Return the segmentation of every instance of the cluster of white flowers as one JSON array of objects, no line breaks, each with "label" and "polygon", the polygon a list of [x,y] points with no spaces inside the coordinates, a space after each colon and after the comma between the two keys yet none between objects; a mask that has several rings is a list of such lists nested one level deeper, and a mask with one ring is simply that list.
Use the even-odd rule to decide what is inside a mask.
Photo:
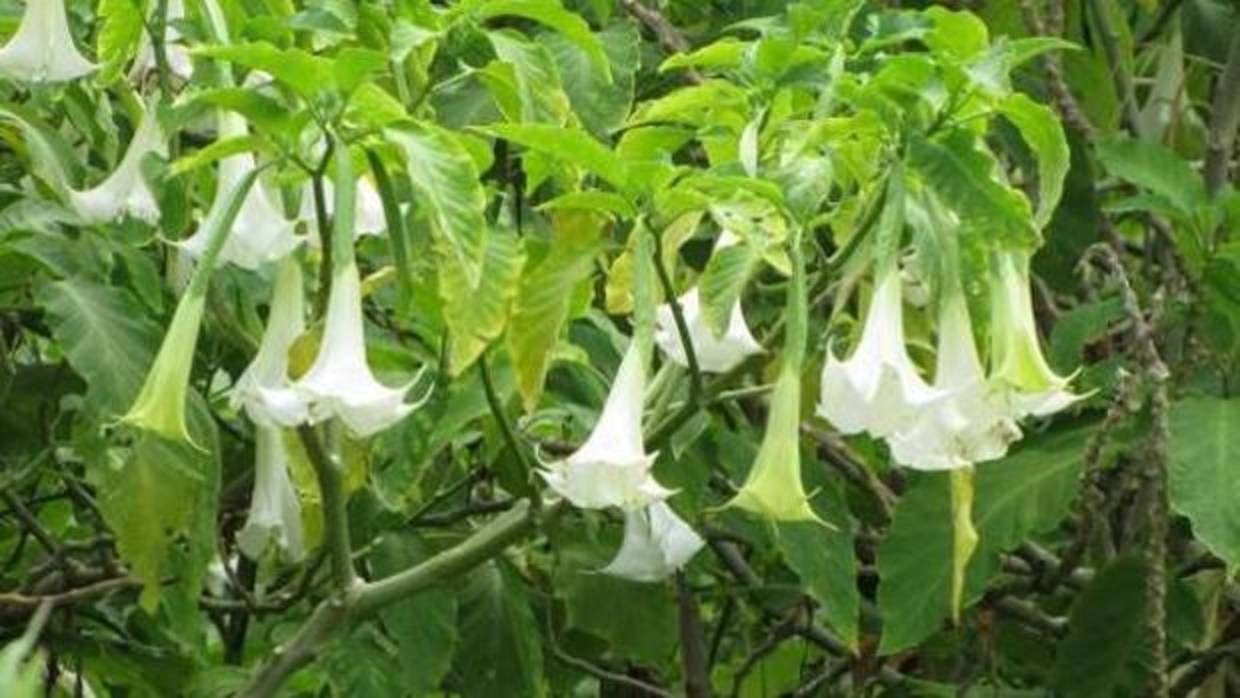
[{"label": "cluster of white flowers", "polygon": [[1028,259],[1017,253],[996,254],[995,269],[990,278],[989,372],[984,366],[976,344],[968,304],[958,279],[949,280],[938,304],[936,361],[933,381],[927,383],[907,352],[903,323],[902,280],[896,268],[882,273],[875,283],[860,338],[849,359],[841,361],[830,351],[822,375],[818,413],[844,434],[866,433],[886,441],[897,464],[921,470],[949,470],[1000,458],[1021,435],[1017,420],[1030,415],[1045,416],[1062,409],[1080,398],[1068,390],[1069,379],[1055,374],[1041,353],[1030,293]]}]

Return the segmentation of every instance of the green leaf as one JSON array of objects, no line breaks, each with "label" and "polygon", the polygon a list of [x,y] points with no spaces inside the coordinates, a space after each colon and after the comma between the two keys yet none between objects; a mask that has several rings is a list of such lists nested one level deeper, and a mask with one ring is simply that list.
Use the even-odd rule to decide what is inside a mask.
[{"label": "green leaf", "polygon": [[1069,633],[1056,649],[1053,682],[1056,695],[1065,698],[1106,698],[1137,695],[1146,671],[1143,665],[1147,658],[1143,642],[1145,615],[1144,581],[1147,568],[1138,556],[1118,558],[1100,572],[1074,603],[1069,621]]},{"label": "green leaf", "polygon": [[1079,305],[1066,312],[1057,319],[1050,338],[1048,357],[1053,368],[1060,373],[1069,374],[1080,365],[1084,357],[1084,351],[1087,346],[1103,336],[1111,324],[1124,317],[1122,300],[1118,296]]},{"label": "green leaf", "polygon": [[[25,156],[30,163],[31,171],[62,192],[80,179],[82,171],[81,160],[61,134],[44,121],[37,113],[15,104],[0,103],[0,123],[9,122],[16,125],[22,137],[10,144],[14,152]],[[4,132],[0,130],[0,138],[4,137]]]},{"label": "green leaf", "polygon": [[602,223],[600,218],[581,211],[564,211],[553,214],[555,229],[548,254],[522,276],[508,333],[508,346],[525,408],[531,411],[537,404],[559,335],[568,318],[574,289],[591,274],[595,257],[602,249]]},{"label": "green leaf", "polygon": [[557,32],[573,43],[589,57],[597,70],[610,79],[610,64],[605,50],[601,42],[591,31],[588,24],[581,17],[564,9],[557,0],[489,0],[474,12],[479,19],[484,20],[506,16],[517,16],[537,22]]},{"label": "green leaf", "polygon": [[1240,432],[1236,429],[1240,421],[1240,400],[1205,397],[1192,397],[1173,403],[1170,415],[1171,439],[1170,445],[1169,494],[1172,507],[1191,521],[1194,535],[1233,570],[1240,566]]},{"label": "green leaf", "polygon": [[451,250],[470,289],[479,284],[486,246],[485,193],[479,181],[479,171],[469,152],[452,133],[435,125],[422,122],[407,122],[385,130],[387,138],[402,149],[407,161],[407,173],[430,217],[439,241]]},{"label": "green leaf", "polygon": [[545,124],[502,124],[479,129],[489,134],[509,141],[567,163],[579,166],[601,178],[622,192],[629,191],[630,179],[626,164],[610,149],[582,130]]},{"label": "green leaf", "polygon": [[934,29],[927,33],[923,40],[936,52],[940,52],[959,60],[970,59],[984,52],[989,45],[989,33],[984,22],[971,12],[965,11],[954,11],[935,6],[928,9],[924,13],[934,21]]},{"label": "green leaf", "polygon": [[1049,107],[1034,101],[1022,93],[1014,93],[998,104],[998,110],[1015,125],[1037,160],[1039,193],[1036,211],[1034,218],[1037,225],[1043,227],[1048,224],[1061,197],[1071,155],[1063,128],[1057,114]]},{"label": "green leaf", "polygon": [[743,290],[751,278],[761,267],[763,257],[760,250],[753,245],[743,242],[714,251],[698,283],[703,312],[710,328],[718,336],[722,335],[728,326],[732,307],[740,298]]},{"label": "green leaf", "polygon": [[346,95],[350,94],[359,87],[372,79],[375,74],[383,71],[387,68],[388,62],[387,56],[381,52],[366,49],[354,48],[345,48],[330,61],[336,86]]},{"label": "green leaf", "polygon": [[640,49],[640,36],[635,26],[627,21],[612,25],[598,34],[611,65],[611,79],[597,67],[589,55],[575,44],[558,34],[550,34],[540,40],[549,48],[557,66],[563,88],[571,102],[573,110],[587,129],[596,137],[605,137],[623,125],[632,107],[635,91],[635,74],[641,64]]},{"label": "green leaf", "polygon": [[925,473],[902,497],[897,505],[891,526],[877,553],[879,578],[878,603],[884,624],[878,653],[885,655],[901,651],[914,646],[938,630],[949,614],[951,597],[951,562],[953,554],[953,527],[949,481],[946,473]]},{"label": "green leaf", "polygon": [[567,625],[595,636],[607,642],[610,651],[621,657],[635,661],[654,664],[660,663],[674,652],[677,639],[676,607],[667,585],[642,583],[598,573],[607,564],[615,549],[605,550],[601,546],[582,543],[565,547],[561,553],[562,564],[556,570],[554,581],[555,594],[564,599]]},{"label": "green leaf", "polygon": [[[449,671],[459,641],[458,616],[458,601],[454,590],[449,586],[427,589],[384,610],[381,621],[396,643],[402,689],[417,698],[433,694]],[[418,535],[407,531],[384,532],[377,544],[372,558],[376,574],[387,576],[409,568],[429,557],[433,551]]]},{"label": "green leaf", "polygon": [[541,649],[541,635],[526,592],[520,578],[503,561],[491,561],[471,573],[462,591],[460,614],[461,644],[454,663],[455,672],[461,684],[461,694],[473,698],[509,698],[515,695],[537,698],[542,695],[543,659]]},{"label": "green leaf", "polygon": [[734,68],[740,66],[746,52],[752,44],[733,37],[725,37],[717,41],[695,50],[671,55],[657,68],[660,73],[683,68]]},{"label": "green leaf", "polygon": [[74,370],[85,378],[90,389],[88,398],[102,415],[115,416],[123,412],[142,384],[161,337],[160,331],[147,317],[141,306],[131,294],[121,289],[74,278],[44,284],[37,292],[36,299],[49,313],[53,331]]},{"label": "green leaf", "polygon": [[995,179],[996,165],[993,157],[974,147],[972,136],[957,131],[942,142],[915,137],[910,143],[909,160],[926,184],[936,191],[960,216],[966,229],[986,247],[1029,249],[1039,241],[1026,200],[1019,192]]},{"label": "green leaf", "polygon": [[332,61],[295,48],[282,49],[266,42],[250,42],[236,44],[196,47],[193,54],[226,61],[268,73],[278,81],[285,84],[304,98],[313,100],[321,94],[336,88],[335,67]]},{"label": "green leaf", "polygon": [[829,507],[815,507],[834,528],[828,528],[816,522],[781,521],[777,523],[775,540],[785,561],[800,578],[810,596],[821,605],[823,612],[831,626],[851,649],[856,649],[859,636],[860,595],[856,582],[857,564],[853,545],[852,523],[839,513],[844,505],[841,497]]},{"label": "green leaf", "polygon": [[99,29],[96,38],[96,53],[100,62],[106,64],[104,70],[104,82],[110,82],[119,76],[120,71],[136,50],[144,31],[143,3],[139,0],[100,0],[97,11]]},{"label": "green leaf", "polygon": [[256,92],[248,88],[226,87],[203,91],[193,96],[192,102],[210,105],[236,112],[257,128],[276,135],[292,138],[304,123],[311,119],[307,111],[290,111],[286,105],[276,98]]},{"label": "green leaf", "polygon": [[453,257],[441,258],[439,266],[439,295],[444,302],[443,315],[450,332],[449,371],[452,376],[460,375],[484,352],[491,342],[501,336],[509,318],[525,259],[519,240],[513,234],[496,230],[488,235],[479,285],[471,289],[462,270]]},{"label": "green leaf", "polygon": [[1190,163],[1165,146],[1158,143],[1123,137],[1115,137],[1098,141],[1096,149],[1099,159],[1108,173],[1169,200],[1186,215],[1208,202],[1203,182]]}]

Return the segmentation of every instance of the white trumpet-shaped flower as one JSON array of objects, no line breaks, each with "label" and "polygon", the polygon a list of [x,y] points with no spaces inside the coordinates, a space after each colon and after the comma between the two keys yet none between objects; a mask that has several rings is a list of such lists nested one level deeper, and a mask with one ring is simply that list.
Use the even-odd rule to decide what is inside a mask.
[{"label": "white trumpet-shaped flower", "polygon": [[580,448],[564,460],[549,464],[541,473],[549,486],[575,506],[590,509],[617,507],[630,511],[664,499],[673,493],[654,480],[651,470],[656,454],[646,454],[642,438],[641,425],[645,386],[645,371],[641,349],[635,340],[625,354],[594,429]]},{"label": "white trumpet-shaped flower", "polygon": [[[705,372],[724,373],[734,368],[750,356],[763,351],[747,326],[739,301],[733,306],[725,333],[716,337],[702,311],[699,292],[696,287],[681,295],[678,300],[699,369]],[[688,366],[686,355],[670,304],[663,304],[656,309],[655,341],[670,360],[683,366]]]},{"label": "white trumpet-shaped flower", "polygon": [[322,340],[315,360],[307,372],[293,387],[307,401],[310,422],[318,422],[337,416],[356,437],[366,437],[392,426],[419,406],[405,402],[405,395],[416,379],[398,388],[387,387],[375,378],[367,362],[362,307],[361,281],[354,254],[352,224],[356,190],[349,157],[336,157],[335,224],[332,240],[335,263]]},{"label": "white trumpet-shaped flower", "polygon": [[611,562],[600,571],[606,574],[642,582],[657,582],[676,572],[689,562],[704,545],[704,540],[663,501],[657,501],[643,508],[626,512],[624,534],[620,549]]},{"label": "white trumpet-shaped flower", "polygon": [[[740,301],[736,301],[731,310],[727,327],[722,335],[716,335],[710,326],[702,310],[699,290],[695,287],[677,299],[680,307],[698,367],[701,371],[723,373],[734,368],[750,356],[763,351],[747,326]],[[655,342],[671,361],[683,366],[689,365],[686,354],[670,303],[662,304],[656,310]],[[725,229],[715,245],[715,251],[735,244],[738,239]]]},{"label": "white trumpet-shaped flower", "polygon": [[[357,184],[357,205],[354,224],[356,237],[379,235],[386,231],[387,225],[382,200],[375,186],[367,178],[360,178]],[[317,223],[313,187],[307,183],[302,196],[300,216],[313,230]],[[323,186],[325,201],[325,212],[329,217],[334,215],[334,189],[330,181],[324,181]],[[317,244],[318,238],[312,235],[308,237],[312,245]]]},{"label": "white trumpet-shaped flower", "polygon": [[366,356],[360,277],[355,264],[350,264],[348,271],[334,275],[321,345],[314,362],[306,374],[294,385],[294,389],[307,401],[310,421],[316,423],[334,417],[339,417],[356,437],[366,437],[388,428],[412,412],[418,405],[405,402],[405,396],[414,381],[397,388],[388,387],[377,380],[369,367]]},{"label": "white trumpet-shaped flower", "polygon": [[291,562],[300,561],[305,551],[301,515],[301,504],[289,476],[287,455],[280,428],[260,425],[256,430],[256,459],[254,484],[247,521],[237,536],[237,544],[242,553],[254,560],[260,559],[272,543]]},{"label": "white trumpet-shaped flower", "polygon": [[147,184],[142,172],[142,162],[149,155],[166,156],[166,149],[163,134],[153,107],[148,107],[142,115],[124,155],[115,170],[101,183],[87,191],[69,191],[69,200],[72,207],[83,220],[89,223],[109,223],[130,216],[152,224],[158,221],[160,213],[155,196]]},{"label": "white trumpet-shaped flower", "polygon": [[[181,78],[188,80],[192,74],[193,66],[188,47],[182,41],[182,35],[173,23],[184,19],[185,15],[183,0],[168,0],[164,41],[165,57],[170,71]],[[149,35],[144,31],[129,74],[132,80],[158,67],[153,45]]]},{"label": "white trumpet-shaped flower", "polygon": [[287,375],[289,351],[294,341],[305,331],[302,274],[299,262],[290,255],[281,263],[276,279],[266,327],[257,354],[235,385],[232,394],[233,406],[242,406],[253,421],[259,424],[293,425],[303,423],[308,420],[307,403],[290,389],[291,383]]},{"label": "white trumpet-shaped flower", "polygon": [[879,279],[868,310],[861,338],[849,359],[840,362],[830,351],[822,373],[820,399],[817,412],[844,434],[853,434],[865,431],[879,439],[909,427],[921,411],[943,396],[943,392],[928,386],[906,352],[900,274],[893,269]]},{"label": "white trumpet-shaped flower", "polygon": [[1046,416],[1061,410],[1086,396],[1072,393],[1068,388],[1070,380],[1055,373],[1042,354],[1033,310],[1028,265],[1028,260],[1013,254],[1004,254],[998,258],[996,271],[991,280],[992,383],[999,392],[1009,412],[1018,419],[1025,416]]},{"label": "white trumpet-shaped flower", "polygon": [[894,460],[902,465],[923,470],[949,470],[996,459],[1006,454],[1009,445],[1020,438],[1021,432],[1014,419],[1002,408],[985,375],[974,340],[966,299],[962,293],[957,292],[944,300],[939,315],[938,340],[934,386],[946,396],[931,409],[923,410],[911,427],[890,435],[887,440]]},{"label": "white trumpet-shaped flower", "polygon": [[59,82],[72,80],[93,72],[98,67],[82,56],[75,46],[70,29],[64,0],[27,0],[23,16],[16,32],[11,39],[0,51],[0,76],[27,82]]},{"label": "white trumpet-shaped flower", "polygon": [[[256,183],[245,200],[234,224],[234,230],[220,256],[220,263],[231,263],[240,267],[253,270],[264,264],[285,257],[303,241],[294,234],[295,221],[286,219],[260,183]],[[205,231],[213,218],[220,215],[225,194],[232,185],[255,167],[254,156],[248,152],[224,158],[219,164],[219,186],[216,198],[198,232],[179,243],[180,247],[195,258],[200,257],[206,244]],[[219,115],[219,135],[222,140],[246,135],[245,121],[236,114],[221,111]]]}]

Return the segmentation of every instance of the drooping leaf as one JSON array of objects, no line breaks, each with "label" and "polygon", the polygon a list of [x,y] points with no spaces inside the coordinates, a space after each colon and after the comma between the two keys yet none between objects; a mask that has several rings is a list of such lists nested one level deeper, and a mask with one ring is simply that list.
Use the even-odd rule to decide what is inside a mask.
[{"label": "drooping leaf", "polygon": [[580,129],[569,128],[543,124],[501,124],[481,129],[486,132],[551,157],[582,168],[607,182],[623,193],[630,189],[630,176],[625,162],[604,145]]},{"label": "drooping leaf", "polygon": [[1173,403],[1170,416],[1171,437],[1168,479],[1170,501],[1173,508],[1191,520],[1195,536],[1232,569],[1240,565],[1240,429],[1240,400],[1205,397],[1192,397]]},{"label": "drooping leaf", "polygon": [[709,326],[716,335],[722,335],[728,324],[733,305],[739,301],[742,291],[756,272],[761,268],[762,254],[755,246],[747,243],[740,243],[714,251],[699,281],[698,285],[703,311]]},{"label": "drooping leaf", "polygon": [[542,695],[543,656],[539,629],[521,580],[501,561],[491,561],[470,574],[462,590],[460,606],[460,647],[453,666],[461,685],[461,694],[477,698],[508,698],[514,695],[537,697]]},{"label": "drooping leaf", "polygon": [[1038,200],[1034,218],[1039,227],[1043,227],[1049,222],[1062,194],[1071,156],[1064,131],[1057,114],[1049,107],[1033,100],[1022,93],[1014,93],[999,103],[999,111],[1016,126],[1025,142],[1033,153],[1038,165]]},{"label": "drooping leaf", "polygon": [[407,162],[407,173],[430,217],[438,240],[451,250],[470,289],[478,285],[484,260],[487,226],[484,214],[486,197],[479,180],[478,168],[468,151],[452,133],[435,125],[422,122],[407,122],[384,131],[388,138],[402,149]]},{"label": "drooping leaf", "polygon": [[1153,142],[1121,137],[1115,137],[1098,141],[1096,150],[1099,159],[1108,173],[1167,199],[1184,212],[1190,212],[1207,201],[1203,180],[1187,161],[1165,146]]},{"label": "drooping leaf", "polygon": [[304,98],[313,100],[323,93],[335,89],[336,85],[334,65],[332,61],[296,48],[279,48],[267,42],[255,41],[235,44],[204,46],[193,49],[196,55],[222,60],[265,72],[286,85]]},{"label": "drooping leaf", "polygon": [[449,372],[453,375],[459,375],[477,359],[491,342],[501,336],[508,320],[525,259],[519,240],[511,233],[495,230],[488,235],[478,288],[471,288],[455,259],[445,257],[439,265],[439,293],[444,302],[443,311],[444,319],[450,330]]},{"label": "drooping leaf", "polygon": [[1069,622],[1069,633],[1057,648],[1053,681],[1056,695],[1066,698],[1108,698],[1137,695],[1145,674],[1144,664],[1147,659],[1143,641],[1145,609],[1144,580],[1147,568],[1141,558],[1134,556],[1118,558],[1100,572],[1074,603]]},{"label": "drooping leaf", "polygon": [[476,11],[476,16],[483,20],[506,16],[517,16],[537,22],[557,32],[573,43],[589,57],[599,71],[610,78],[610,64],[603,45],[590,29],[589,25],[579,16],[563,8],[558,0],[490,0],[479,7]]}]

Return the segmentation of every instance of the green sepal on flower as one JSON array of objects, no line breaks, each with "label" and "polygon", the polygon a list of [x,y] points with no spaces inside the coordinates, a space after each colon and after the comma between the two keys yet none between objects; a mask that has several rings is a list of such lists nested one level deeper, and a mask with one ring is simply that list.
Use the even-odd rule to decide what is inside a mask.
[{"label": "green sepal on flower", "polygon": [[171,440],[188,443],[196,447],[189,435],[186,418],[186,404],[188,385],[201,324],[210,277],[216,265],[216,261],[232,229],[232,224],[259,172],[256,168],[240,179],[228,195],[228,204],[220,217],[209,220],[208,245],[177,307],[170,325],[150,370],[136,399],[120,422]]}]

